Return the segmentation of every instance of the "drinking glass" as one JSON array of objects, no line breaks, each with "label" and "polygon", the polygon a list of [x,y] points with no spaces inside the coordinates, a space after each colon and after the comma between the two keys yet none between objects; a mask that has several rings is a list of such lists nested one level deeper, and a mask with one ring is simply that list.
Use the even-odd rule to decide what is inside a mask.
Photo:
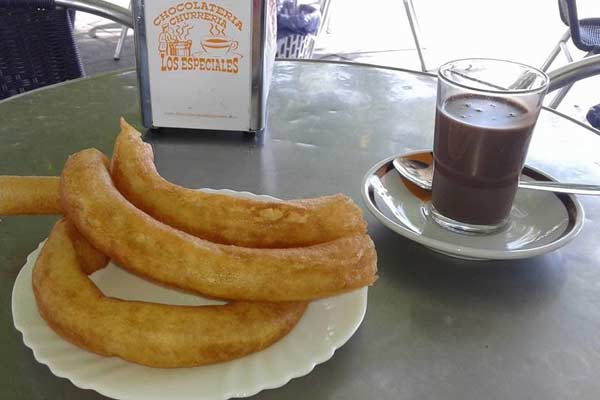
[{"label": "drinking glass", "polygon": [[434,167],[432,191],[431,216],[440,226],[463,233],[492,233],[501,229],[507,224],[534,127],[550,80],[545,73],[537,69],[515,62],[492,59],[463,59],[446,63],[439,69],[434,141]]}]

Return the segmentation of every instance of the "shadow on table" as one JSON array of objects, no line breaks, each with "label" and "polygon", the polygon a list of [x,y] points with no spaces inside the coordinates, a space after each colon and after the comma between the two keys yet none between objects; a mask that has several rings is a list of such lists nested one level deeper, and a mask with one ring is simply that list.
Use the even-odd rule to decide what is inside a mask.
[{"label": "shadow on table", "polygon": [[145,130],[143,137],[146,142],[153,144],[161,144],[165,143],[172,144],[185,144],[229,145],[234,146],[238,145],[245,146],[251,144],[258,147],[263,145],[266,131],[257,133],[233,131],[214,131],[208,130],[196,131],[187,129],[169,128],[162,128],[158,129]]},{"label": "shadow on table", "polygon": [[426,289],[440,295],[455,294],[457,299],[469,296],[485,299],[491,302],[521,301],[529,303],[544,300],[555,295],[564,283],[566,275],[560,250],[541,256],[526,259],[494,261],[472,261],[456,259],[433,251],[400,236],[383,232],[386,228],[380,227],[373,235],[377,245],[378,253],[389,259],[378,264],[389,266],[379,273],[386,278],[394,280],[404,287]]},{"label": "shadow on table", "polygon": [[[380,231],[376,228],[374,235],[381,258],[380,280],[370,293],[373,297],[384,297],[383,306],[381,298],[374,302],[380,309],[370,311],[398,321],[397,327],[381,338],[382,342],[393,344],[402,336],[401,330],[406,330],[416,337],[435,343],[455,346],[461,343],[468,346],[506,335],[511,337],[534,329],[535,320],[557,301],[567,275],[562,254],[558,251],[542,256],[524,260],[479,262],[454,259],[434,252],[405,238]],[[377,285],[384,286],[378,291]]]}]

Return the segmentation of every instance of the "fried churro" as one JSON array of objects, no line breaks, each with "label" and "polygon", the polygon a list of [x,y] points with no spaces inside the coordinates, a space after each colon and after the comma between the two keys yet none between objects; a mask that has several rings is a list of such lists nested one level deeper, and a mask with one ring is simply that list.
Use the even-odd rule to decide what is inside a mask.
[{"label": "fried churro", "polygon": [[308,246],[366,232],[366,225],[359,207],[347,196],[340,194],[316,198],[286,201],[268,201],[240,198],[223,194],[203,192],[182,187],[167,181],[159,175],[154,164],[151,146],[142,141],[141,134],[121,118],[121,132],[115,142],[111,167],[112,176],[117,188],[131,203],[160,221],[203,239],[218,243],[258,248],[279,248]]},{"label": "fried churro", "polygon": [[68,218],[92,245],[116,261],[121,266],[133,272],[163,283],[216,298],[255,301],[293,301],[308,300],[330,296],[372,284],[376,278],[376,252],[372,241],[366,233],[348,236],[318,245],[281,249],[259,249],[217,244],[196,237],[159,222],[127,201],[115,187],[107,167],[108,159],[96,149],[88,149],[71,156],[65,165],[61,179],[61,203]]},{"label": "fried churro", "polygon": [[287,334],[301,318],[306,308],[306,302],[269,303],[232,302],[221,306],[180,306],[121,300],[104,296],[87,275],[107,265],[108,259],[86,242],[69,222],[62,220],[55,225],[36,262],[33,273],[33,289],[40,314],[59,335],[78,346],[101,355],[114,356],[143,365],[163,368],[188,367],[226,361],[255,352],[267,347]]},{"label": "fried churro", "polygon": [[60,177],[26,176],[0,176],[0,215],[30,215],[53,214],[62,214],[62,210],[60,206],[59,185]]}]

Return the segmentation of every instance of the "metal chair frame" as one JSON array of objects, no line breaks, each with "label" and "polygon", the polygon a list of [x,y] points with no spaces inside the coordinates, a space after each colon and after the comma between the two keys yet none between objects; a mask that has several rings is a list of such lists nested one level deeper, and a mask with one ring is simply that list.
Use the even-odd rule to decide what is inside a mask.
[{"label": "metal chair frame", "polygon": [[550,80],[548,92],[553,92],[576,82],[593,76],[600,75],[600,54],[598,54],[576,61],[569,63],[548,73]]},{"label": "metal chair frame", "polygon": [[427,72],[427,69],[421,45],[420,33],[420,29],[412,0],[403,0],[404,5],[407,16],[413,37],[413,38],[421,65],[421,69],[423,72]]},{"label": "metal chair frame", "polygon": [[[114,60],[120,60],[124,43],[126,39],[128,33],[129,27],[123,25],[121,28],[120,36],[116,46],[114,56],[113,55]],[[130,10],[132,5],[130,0],[128,7],[129,11]]]},{"label": "metal chair frame", "polygon": [[[559,91],[559,93],[565,88],[569,88],[576,82],[593,76],[600,75],[600,53],[565,65],[548,73],[550,80],[548,92]],[[596,133],[600,135],[600,130],[596,129]]]},{"label": "metal chair frame", "polygon": [[66,8],[93,14],[103,17],[131,28],[133,28],[133,19],[131,11],[103,0],[55,0],[55,4],[60,7]]},{"label": "metal chair frame", "polygon": [[[567,46],[568,41],[571,39],[576,46],[587,53],[583,57],[584,59],[597,53],[600,49],[582,45],[580,35],[580,21],[577,14],[576,0],[558,0],[561,19],[569,27],[559,40],[541,67],[542,71],[547,71],[558,55],[562,52],[569,63],[573,63],[573,58]],[[562,87],[550,103],[549,107],[556,109],[560,104],[571,88],[572,84]],[[586,19],[589,21],[594,21],[597,19]],[[600,25],[600,18],[597,23]]]}]

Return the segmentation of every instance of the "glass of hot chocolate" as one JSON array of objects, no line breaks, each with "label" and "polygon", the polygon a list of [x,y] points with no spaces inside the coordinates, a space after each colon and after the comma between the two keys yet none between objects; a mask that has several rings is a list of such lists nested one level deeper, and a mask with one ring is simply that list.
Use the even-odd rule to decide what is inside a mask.
[{"label": "glass of hot chocolate", "polygon": [[480,234],[496,232],[504,227],[510,219],[510,213],[533,131],[549,81],[548,76],[538,69],[514,62],[491,59],[462,59],[443,64],[439,70],[434,142],[434,168],[432,192],[431,213],[432,219],[445,228],[464,233]]}]

